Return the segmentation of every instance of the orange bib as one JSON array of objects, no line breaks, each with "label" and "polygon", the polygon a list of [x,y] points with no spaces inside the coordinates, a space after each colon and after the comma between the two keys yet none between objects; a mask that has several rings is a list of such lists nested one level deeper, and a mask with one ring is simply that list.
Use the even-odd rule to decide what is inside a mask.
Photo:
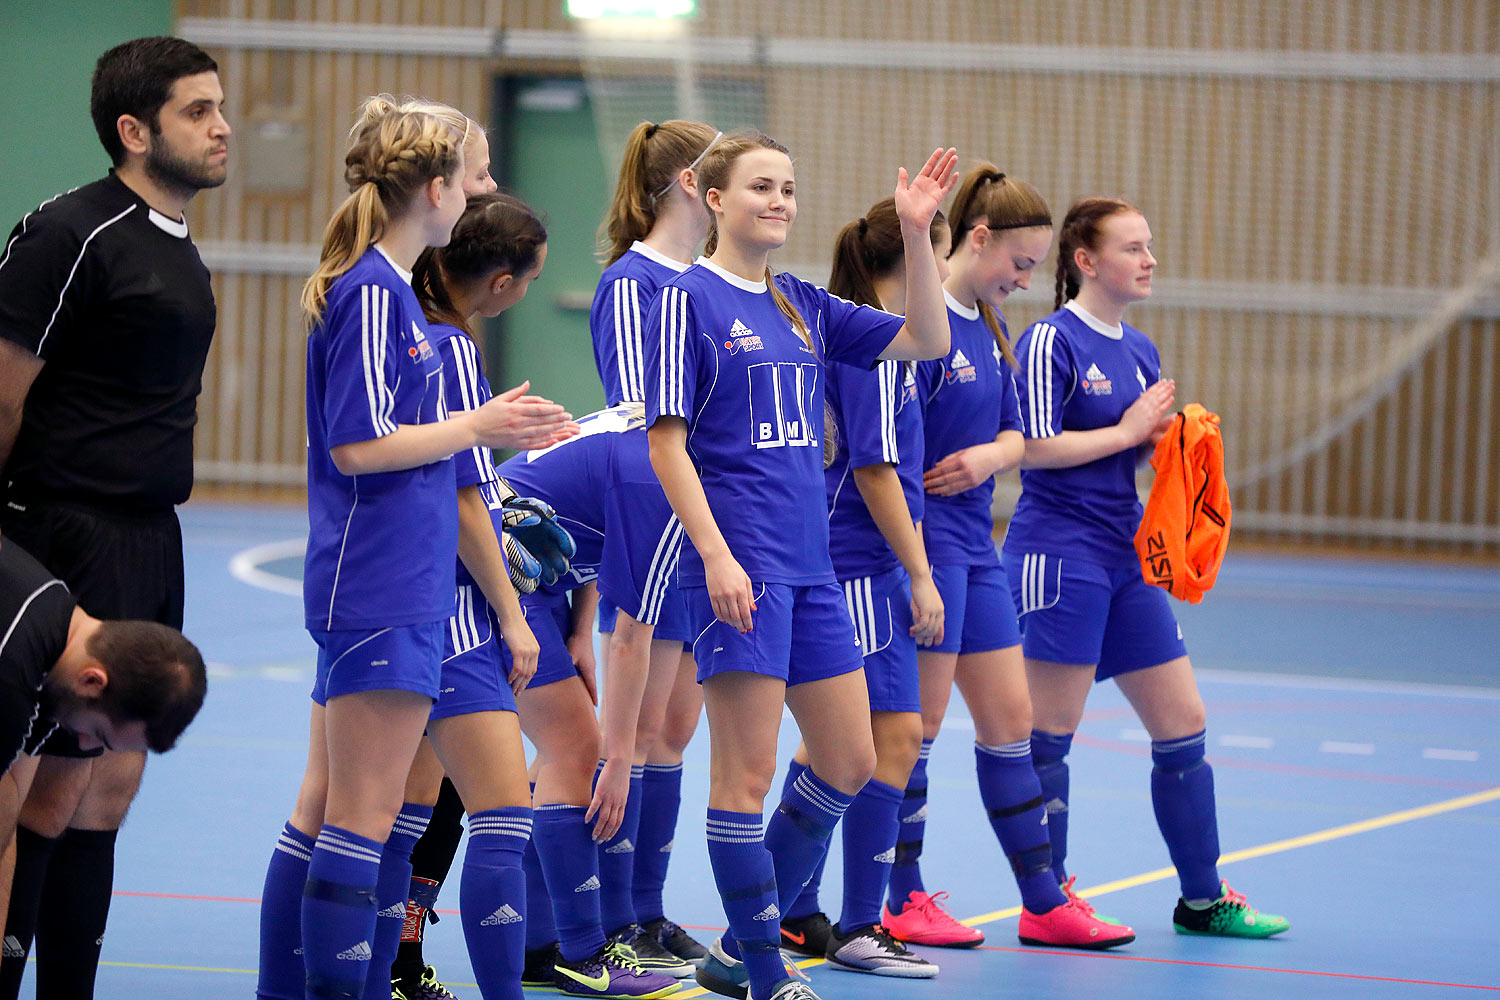
[{"label": "orange bib", "polygon": [[1187,406],[1156,446],[1150,463],[1155,471],[1155,480],[1134,541],[1146,581],[1189,603],[1198,603],[1213,584],[1227,548],[1232,510],[1223,471],[1223,449],[1218,416],[1196,403]]}]

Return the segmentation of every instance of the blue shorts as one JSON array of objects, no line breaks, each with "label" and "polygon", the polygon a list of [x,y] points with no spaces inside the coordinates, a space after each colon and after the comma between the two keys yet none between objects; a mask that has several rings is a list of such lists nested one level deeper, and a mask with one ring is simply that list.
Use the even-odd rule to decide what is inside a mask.
[{"label": "blue shorts", "polygon": [[[571,625],[571,608],[566,594],[539,593],[521,596],[520,602],[523,613],[540,647],[537,670],[527,686],[528,690],[559,682],[579,675],[565,644]],[[508,676],[513,664],[510,652],[502,645],[501,654],[502,676]]]},{"label": "blue shorts", "polygon": [[488,711],[517,711],[515,698],[506,680],[509,667],[502,667],[498,629],[492,610],[476,586],[459,585],[457,596],[458,613],[447,624],[438,698],[432,709],[430,719],[437,719]]},{"label": "blue shorts", "polygon": [[980,565],[948,564],[932,566],[934,581],[944,604],[944,639],[927,649],[934,652],[969,654],[1008,648],[1022,642],[1015,611],[1003,568],[999,565]]},{"label": "blue shorts", "polygon": [[1097,664],[1096,680],[1104,680],[1127,672],[1152,667],[1186,655],[1186,647],[1165,591],[1144,581],[1139,564],[1133,561],[1113,567],[1029,552],[1007,562],[1007,572],[1016,604],[1020,607],[1024,654],[1027,658],[1066,664]]},{"label": "blue shorts", "polygon": [[686,587],[682,589],[691,621],[697,626],[693,646],[699,683],[721,672],[744,671],[782,678],[788,686],[834,677],[862,668],[861,650],[843,594],[837,583],[816,585],[752,584],[757,610],[752,613],[753,629],[745,634],[715,618],[706,587]]},{"label": "blue shorts", "polygon": [[435,699],[438,694],[446,621],[435,621],[422,624],[371,629],[312,631],[312,636],[319,648],[312,698],[318,705],[326,705],[328,699],[345,694],[376,690],[407,690]]},{"label": "blue shorts", "polygon": [[916,640],[910,634],[912,623],[909,575],[900,565],[883,573],[840,581],[864,655],[863,661],[871,711],[921,712]]},{"label": "blue shorts", "polygon": [[[687,619],[687,608],[680,589],[673,584],[664,596],[653,636],[653,640],[676,641],[682,642],[685,650],[690,650],[693,632]],[[601,592],[598,604],[598,621],[597,630],[602,634],[614,633],[618,609],[617,605]]]}]

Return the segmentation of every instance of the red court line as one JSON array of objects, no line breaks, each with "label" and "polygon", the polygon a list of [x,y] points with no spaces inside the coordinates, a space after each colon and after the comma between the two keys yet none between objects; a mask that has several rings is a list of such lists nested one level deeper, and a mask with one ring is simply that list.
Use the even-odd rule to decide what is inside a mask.
[{"label": "red court line", "polygon": [[1457,983],[1312,970],[1279,968],[1149,957],[1099,952],[1082,953],[1076,950],[1021,948],[981,945],[975,950],[987,950],[1020,954],[1039,954],[1063,956],[1075,958],[1094,958],[1153,964],[1163,964],[1233,970],[1265,972],[1307,976],[1350,979],[1363,981],[1435,986],[1500,992],[1500,986]]},{"label": "red court line", "polygon": [[[1477,791],[1492,787],[1491,783],[1446,779],[1372,773],[1225,757],[1215,754],[1208,754],[1209,761],[1215,767],[1264,772],[1343,781],[1352,781],[1451,789],[1462,791]],[[1073,741],[1080,745],[1138,757],[1147,757],[1151,753],[1149,746],[1128,743],[1077,733]]]}]

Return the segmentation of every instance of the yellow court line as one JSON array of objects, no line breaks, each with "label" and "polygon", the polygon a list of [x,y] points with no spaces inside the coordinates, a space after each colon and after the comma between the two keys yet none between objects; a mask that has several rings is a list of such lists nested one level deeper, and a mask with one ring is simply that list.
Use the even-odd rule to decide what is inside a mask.
[{"label": "yellow court line", "polygon": [[184,971],[252,975],[257,974],[258,970],[229,968],[206,967],[166,964],[144,963],[113,961],[100,961],[99,965],[104,966],[172,971]]},{"label": "yellow court line", "polygon": [[[1500,786],[1488,790],[1384,815],[1224,854],[1219,859],[1219,865],[1256,858],[1317,844],[1499,800]],[[1079,896],[1095,897],[1171,878],[1176,874],[1176,868],[1170,866],[1081,890]],[[961,920],[964,925],[975,926],[1019,915],[1020,907],[1013,907]]]}]

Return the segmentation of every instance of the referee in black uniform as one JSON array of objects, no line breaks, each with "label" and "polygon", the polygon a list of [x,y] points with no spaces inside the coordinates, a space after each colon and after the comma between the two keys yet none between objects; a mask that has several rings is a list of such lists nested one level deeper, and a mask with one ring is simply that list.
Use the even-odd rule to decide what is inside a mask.
[{"label": "referee in black uniform", "polygon": [[[230,135],[216,63],[199,48],[179,38],[136,38],[103,54],[92,79],[91,116],[114,169],[103,179],[53,198],[15,225],[0,257],[0,532],[28,550],[93,613],[105,618],[145,619],[181,628],[184,594],[181,534],[173,508],[190,494],[196,401],[216,319],[209,274],[188,234],[184,210],[197,191],[224,183]],[[63,732],[48,741],[20,815],[16,868],[0,963],[0,1000],[16,996],[33,932],[37,942],[38,995],[49,1000],[91,998],[112,888],[115,835],[140,783],[145,753],[114,751],[93,758]]]}]

